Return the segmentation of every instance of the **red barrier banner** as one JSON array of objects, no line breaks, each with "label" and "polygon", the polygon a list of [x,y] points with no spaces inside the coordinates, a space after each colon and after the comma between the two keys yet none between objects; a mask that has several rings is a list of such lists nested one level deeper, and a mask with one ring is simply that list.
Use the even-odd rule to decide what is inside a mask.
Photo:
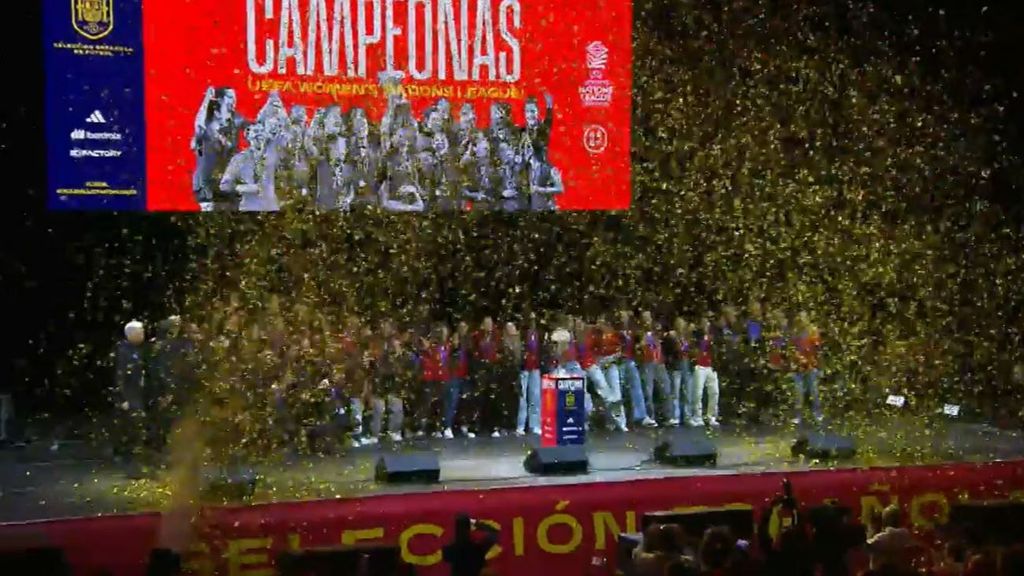
[{"label": "red barrier banner", "polygon": [[[637,530],[643,512],[698,509],[702,507],[741,506],[761,510],[780,489],[782,478],[790,478],[802,506],[834,500],[851,507],[863,522],[891,503],[901,505],[916,528],[925,533],[946,522],[951,504],[961,499],[990,500],[1024,497],[1024,462],[995,463],[741,475],[697,476],[613,483],[596,483],[378,496],[353,499],[288,503],[205,511],[206,537],[189,558],[193,573],[235,576],[270,576],[273,558],[283,550],[383,541],[400,545],[404,559],[418,567],[420,575],[437,576],[448,573],[441,559],[441,548],[450,541],[455,513],[464,512],[501,528],[500,544],[491,552],[491,561],[501,574],[585,574],[593,555],[613,555],[617,533]],[[152,515],[80,519],[0,526],[0,538],[27,532],[45,533],[51,545],[63,547],[77,574],[91,574],[104,568],[116,576],[143,575],[147,552],[155,544],[159,517]]]}]

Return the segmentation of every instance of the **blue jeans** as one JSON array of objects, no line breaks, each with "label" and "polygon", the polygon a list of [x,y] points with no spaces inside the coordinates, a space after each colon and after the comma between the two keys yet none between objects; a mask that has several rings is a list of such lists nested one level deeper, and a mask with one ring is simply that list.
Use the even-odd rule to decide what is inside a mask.
[{"label": "blue jeans", "polygon": [[443,427],[446,429],[453,427],[456,412],[459,399],[462,393],[462,381],[458,378],[453,378],[445,384],[443,400]]},{"label": "blue jeans", "polygon": [[819,395],[818,380],[820,376],[820,372],[816,369],[803,372],[797,372],[793,374],[794,385],[796,394],[795,409],[797,418],[801,415],[804,397],[807,396],[811,405],[812,413],[815,418],[821,418],[822,415]]},{"label": "blue jeans", "polygon": [[635,422],[641,422],[648,417],[648,412],[646,408],[642,383],[640,373],[635,360],[631,359],[625,359],[616,367],[621,379],[625,381],[626,388],[628,388],[630,400],[632,407],[632,420]]},{"label": "blue jeans", "polygon": [[674,403],[673,410],[673,419],[680,420],[680,403],[682,406],[682,421],[689,422],[692,418],[692,399],[694,395],[694,374],[691,366],[689,360],[681,360],[676,365],[671,373],[673,396],[678,400]]},{"label": "blue jeans", "polygon": [[517,430],[526,430],[527,422],[530,430],[538,430],[540,426],[540,385],[541,379],[540,370],[521,370],[519,381],[519,403],[517,415]]},{"label": "blue jeans", "polygon": [[643,377],[644,397],[646,402],[648,415],[651,416],[655,411],[655,405],[653,399],[654,384],[656,380],[663,400],[663,413],[666,419],[672,418],[673,411],[672,406],[673,403],[678,403],[678,398],[673,397],[671,393],[671,385],[667,370],[663,363],[651,362],[645,362],[643,367],[644,369]]}]

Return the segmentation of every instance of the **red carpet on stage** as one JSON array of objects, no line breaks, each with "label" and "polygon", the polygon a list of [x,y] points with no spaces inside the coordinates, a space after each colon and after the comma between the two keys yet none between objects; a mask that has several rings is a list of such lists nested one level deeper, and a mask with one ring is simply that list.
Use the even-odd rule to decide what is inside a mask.
[{"label": "red carpet on stage", "polygon": [[[427,576],[446,574],[440,548],[449,541],[455,514],[461,511],[492,522],[501,529],[500,546],[491,555],[500,574],[585,574],[593,555],[613,555],[616,533],[637,530],[640,514],[651,511],[709,506],[745,506],[760,511],[779,490],[783,477],[792,479],[796,496],[804,506],[834,499],[852,508],[862,520],[891,503],[899,503],[919,530],[926,533],[947,520],[950,504],[960,499],[983,500],[1015,498],[1024,494],[1024,461],[994,463],[686,477],[636,481],[436,492],[213,509],[204,511],[203,543],[189,558],[195,574],[266,575],[276,553],[289,548],[318,547],[376,540],[400,544],[405,559]],[[45,535],[49,545],[64,547],[76,574],[89,574],[103,568],[118,576],[143,575],[145,559],[157,536],[158,516],[152,514],[74,519],[0,525],[0,536]]]}]

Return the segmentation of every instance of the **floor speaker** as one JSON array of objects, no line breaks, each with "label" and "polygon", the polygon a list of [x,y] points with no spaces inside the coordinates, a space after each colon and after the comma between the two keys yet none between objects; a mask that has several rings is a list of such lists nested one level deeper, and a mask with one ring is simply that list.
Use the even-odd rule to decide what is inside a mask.
[{"label": "floor speaker", "polygon": [[827,432],[810,432],[800,436],[793,445],[791,449],[793,456],[805,456],[809,458],[830,460],[835,459],[846,459],[853,458],[857,452],[854,440],[849,437]]},{"label": "floor speaker", "polygon": [[418,452],[416,453],[392,454],[381,455],[376,465],[375,478],[377,482],[386,483],[435,483],[440,481],[440,467],[438,457],[435,452]]},{"label": "floor speaker", "polygon": [[677,430],[671,432],[668,437],[654,448],[654,459],[660,463],[673,466],[715,466],[717,462],[718,450],[714,443],[703,430]]},{"label": "floor speaker", "polygon": [[589,464],[585,449],[582,445],[566,445],[568,446],[545,447],[536,448],[529,453],[524,461],[524,467],[529,473],[542,475],[565,474],[586,474],[589,469]]}]

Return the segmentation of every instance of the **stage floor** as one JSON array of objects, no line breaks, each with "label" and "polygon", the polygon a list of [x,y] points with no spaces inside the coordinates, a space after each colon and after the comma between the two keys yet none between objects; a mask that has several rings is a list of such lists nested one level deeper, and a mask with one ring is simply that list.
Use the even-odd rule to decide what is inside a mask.
[{"label": "stage floor", "polygon": [[[1019,431],[998,430],[987,426],[910,418],[889,417],[857,425],[854,433],[860,451],[855,459],[839,462],[817,462],[790,456],[790,447],[799,432],[795,427],[724,427],[712,434],[720,452],[716,468],[673,468],[660,465],[651,458],[653,448],[671,430],[638,430],[627,433],[591,432],[587,446],[591,470],[588,475],[544,477],[528,475],[523,468],[523,458],[538,439],[513,437],[442,440],[426,439],[352,449],[342,456],[300,456],[252,466],[261,477],[254,502],[273,502],[443,490],[480,489],[514,486],[600,482],[697,475],[714,475],[836,467],[856,467],[1024,459],[1024,435]],[[104,449],[71,443],[52,453],[48,445],[32,445],[25,449],[0,451],[0,523],[87,515],[140,512],[160,509],[171,491],[163,473],[141,480],[128,480],[121,466],[100,455]],[[372,480],[375,461],[383,451],[435,450],[440,455],[441,483],[432,485],[378,485]]]}]

